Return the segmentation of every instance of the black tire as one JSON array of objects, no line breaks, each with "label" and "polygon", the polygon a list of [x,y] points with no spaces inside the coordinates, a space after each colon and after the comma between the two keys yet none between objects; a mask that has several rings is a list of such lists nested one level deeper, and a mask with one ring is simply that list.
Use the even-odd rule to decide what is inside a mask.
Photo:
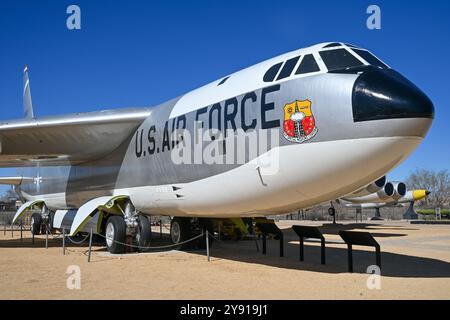
[{"label": "black tire", "polygon": [[[139,247],[149,247],[151,242],[152,234],[150,220],[146,217],[148,216],[140,215],[139,218],[138,232],[136,236],[136,242]],[[138,248],[139,253],[140,252],[144,252],[149,250],[148,249],[142,248]]]},{"label": "black tire", "polygon": [[126,243],[126,225],[123,217],[119,216],[110,216],[106,224],[105,236],[106,238],[106,246],[108,251],[113,254],[121,254],[125,252],[125,247],[122,243]]},{"label": "black tire", "polygon": [[37,213],[34,213],[31,218],[31,233],[34,235],[39,235],[41,232],[42,219],[41,214]]},{"label": "black tire", "polygon": [[[191,238],[192,238],[192,227],[191,223],[190,218],[186,218],[174,217],[171,222],[170,232],[171,238],[173,244],[178,244],[183,242]],[[184,249],[189,248],[192,244],[188,243],[186,244],[182,244],[177,248]]]},{"label": "black tire", "polygon": [[334,216],[336,215],[336,211],[335,208],[331,207],[329,208],[328,209],[328,214],[333,217]]},{"label": "black tire", "polygon": [[[49,229],[48,230],[49,234],[53,234],[54,229],[53,228],[53,222],[55,213],[51,211],[50,210],[48,217],[48,224],[44,227]],[[44,231],[45,233],[45,230]]]}]

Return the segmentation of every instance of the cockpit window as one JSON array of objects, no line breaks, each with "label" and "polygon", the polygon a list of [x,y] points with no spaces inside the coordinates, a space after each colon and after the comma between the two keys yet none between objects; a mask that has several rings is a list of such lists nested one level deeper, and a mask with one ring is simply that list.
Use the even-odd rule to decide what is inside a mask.
[{"label": "cockpit window", "polygon": [[342,45],[339,43],[332,43],[325,45],[323,48],[337,47]]},{"label": "cockpit window", "polygon": [[369,52],[365,50],[358,49],[352,48],[352,50],[365,60],[371,65],[372,65],[385,69],[389,68],[382,62]]},{"label": "cockpit window", "polygon": [[224,78],[216,85],[219,86],[225,83],[230,77],[231,76],[229,76]]},{"label": "cockpit window", "polygon": [[321,71],[320,70],[320,69],[312,54],[308,54],[304,56],[304,57],[300,64],[300,65],[295,74],[297,75],[302,74]]},{"label": "cockpit window", "polygon": [[337,70],[360,66],[364,64],[354,56],[350,52],[345,49],[337,49],[335,50],[321,51],[319,53],[323,61],[327,67],[328,71],[332,71]]},{"label": "cockpit window", "polygon": [[279,74],[277,80],[280,80],[286,78],[290,76],[298,61],[300,57],[301,56],[298,56],[287,60]]},{"label": "cockpit window", "polygon": [[360,48],[358,46],[351,44],[345,43],[346,46],[353,48]]},{"label": "cockpit window", "polygon": [[266,82],[272,82],[275,78],[277,74],[283,63],[284,62],[281,62],[274,65],[268,69],[263,78],[263,81]]}]

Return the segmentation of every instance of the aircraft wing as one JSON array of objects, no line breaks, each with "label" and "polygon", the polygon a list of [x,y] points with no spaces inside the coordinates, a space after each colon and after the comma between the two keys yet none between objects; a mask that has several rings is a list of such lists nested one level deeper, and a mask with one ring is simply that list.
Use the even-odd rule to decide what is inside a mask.
[{"label": "aircraft wing", "polygon": [[389,203],[383,202],[373,202],[361,203],[357,203],[347,202],[341,201],[341,203],[344,207],[351,208],[370,209],[398,206],[398,203],[396,202]]},{"label": "aircraft wing", "polygon": [[25,118],[18,120],[0,122],[0,167],[17,167],[34,166],[38,163],[48,165],[60,165],[69,163],[74,164],[101,158],[114,150],[122,144],[150,114],[151,108],[137,108],[135,109],[121,109],[42,118]]},{"label": "aircraft wing", "polygon": [[23,183],[33,183],[35,180],[35,178],[18,176],[10,176],[8,177],[0,177],[0,185],[4,184],[5,185],[19,185]]},{"label": "aircraft wing", "polygon": [[384,176],[370,184],[345,196],[344,199],[347,198],[351,198],[365,196],[378,191],[384,187],[386,183],[386,176]]}]

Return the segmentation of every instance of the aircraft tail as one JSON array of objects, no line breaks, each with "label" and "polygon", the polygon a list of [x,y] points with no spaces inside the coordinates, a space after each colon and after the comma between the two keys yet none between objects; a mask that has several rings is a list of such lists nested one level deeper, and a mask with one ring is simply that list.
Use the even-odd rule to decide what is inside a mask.
[{"label": "aircraft tail", "polygon": [[24,85],[23,94],[23,99],[24,117],[30,119],[34,118],[34,114],[32,104],[31,94],[29,77],[28,76],[28,68],[29,67],[25,66],[24,71],[24,77],[23,81]]}]

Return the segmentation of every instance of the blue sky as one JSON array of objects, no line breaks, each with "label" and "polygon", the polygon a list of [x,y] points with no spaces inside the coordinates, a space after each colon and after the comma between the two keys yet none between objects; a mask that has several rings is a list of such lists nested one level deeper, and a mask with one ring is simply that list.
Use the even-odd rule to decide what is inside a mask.
[{"label": "blue sky", "polygon": [[[0,8],[0,120],[22,117],[22,69],[25,64],[29,65],[33,102],[36,116],[41,116],[125,107],[156,105],[230,73],[285,52],[324,41],[340,41],[353,43],[369,49],[421,88],[433,100],[436,110],[436,117],[429,135],[418,149],[398,168],[389,175],[393,179],[403,179],[415,168],[447,169],[449,164],[450,110],[448,104],[450,64],[449,60],[450,4],[446,1],[284,1],[234,1],[107,1],[1,0]],[[69,31],[66,27],[66,7],[75,3],[81,7],[81,30]],[[381,8],[381,30],[369,30],[366,26],[366,8],[374,3]],[[2,169],[0,175],[11,175],[15,171]]]}]

